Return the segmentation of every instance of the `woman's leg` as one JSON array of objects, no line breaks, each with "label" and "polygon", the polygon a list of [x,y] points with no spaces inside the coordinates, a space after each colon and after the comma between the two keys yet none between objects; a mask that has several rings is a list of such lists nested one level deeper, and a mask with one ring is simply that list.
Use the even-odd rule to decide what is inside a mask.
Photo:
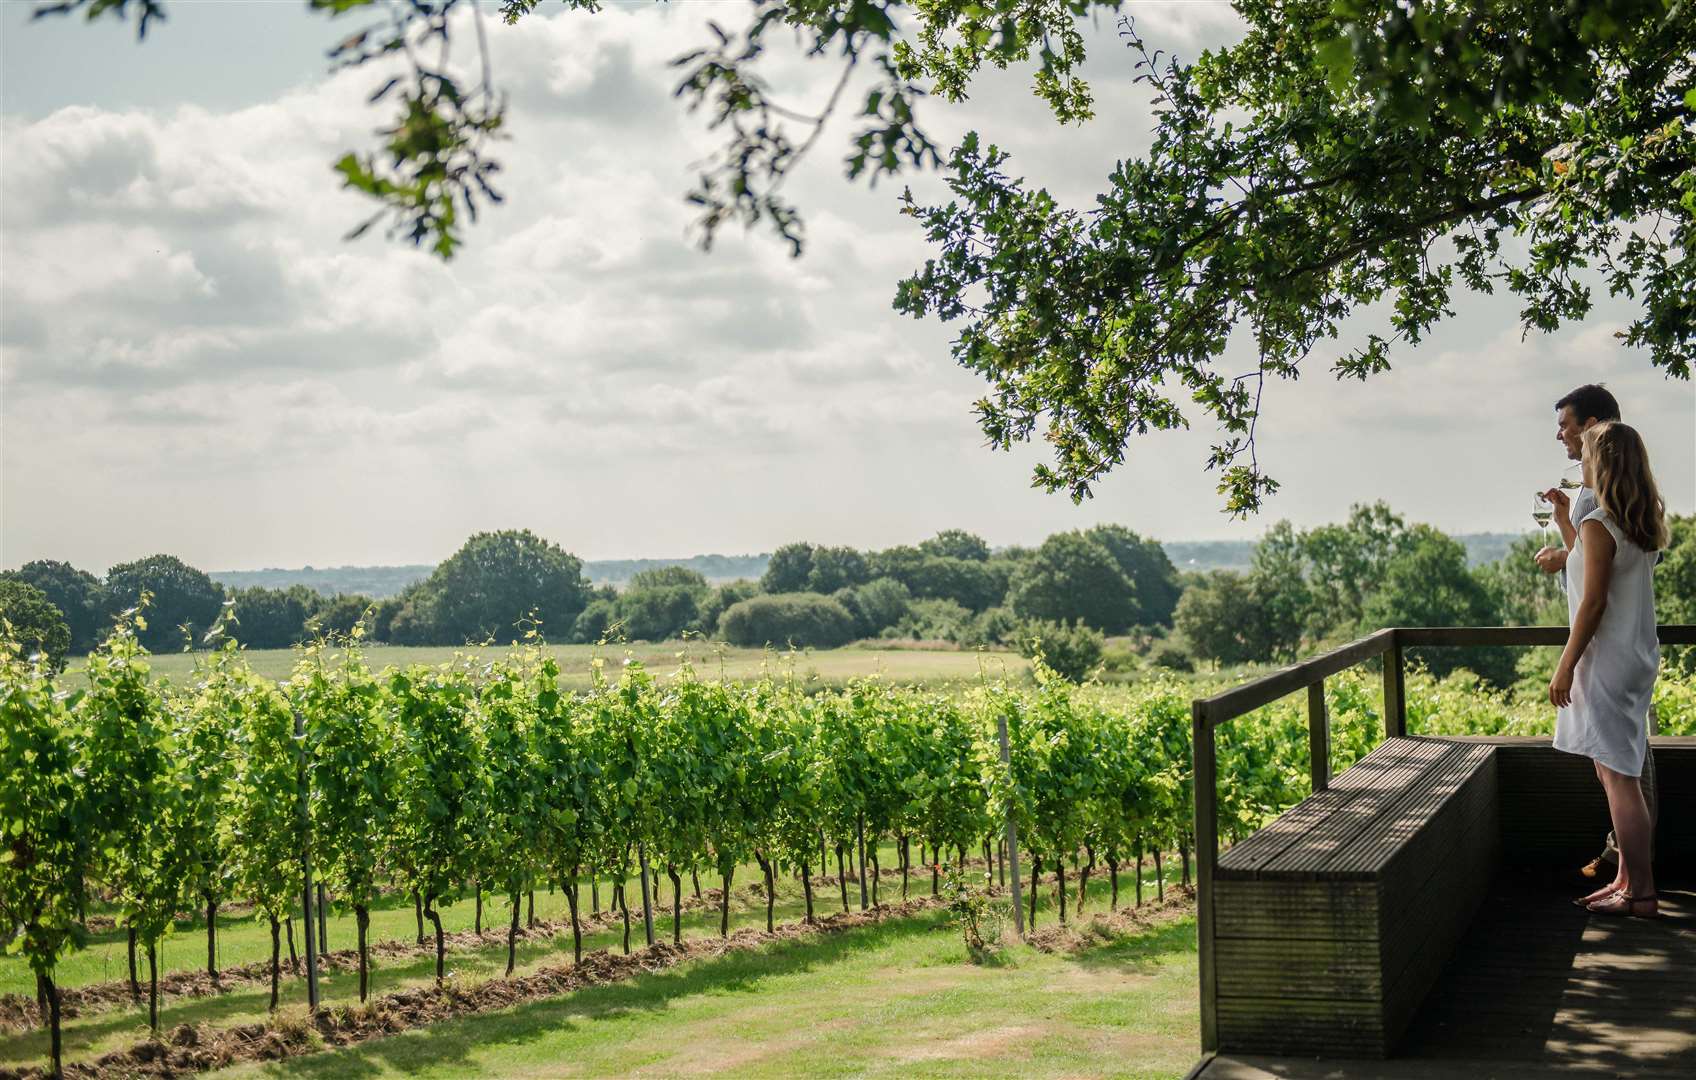
[{"label": "woman's leg", "polygon": [[[1599,859],[1598,877],[1606,868],[1612,868],[1616,870],[1606,884],[1578,900],[1579,907],[1602,900],[1627,887],[1627,874],[1624,860],[1619,858],[1615,832],[1610,832],[1607,839],[1607,850],[1603,858]],[[1593,767],[1599,782],[1607,793],[1608,785],[1601,762],[1593,760]],[[1613,805],[1610,795],[1610,812]],[[1608,860],[1608,855],[1615,856]]]},{"label": "woman's leg", "polygon": [[1620,855],[1621,872],[1628,893],[1634,897],[1651,897],[1655,895],[1655,885],[1650,855],[1652,826],[1639,777],[1625,775],[1599,764],[1597,768],[1607,795]]}]

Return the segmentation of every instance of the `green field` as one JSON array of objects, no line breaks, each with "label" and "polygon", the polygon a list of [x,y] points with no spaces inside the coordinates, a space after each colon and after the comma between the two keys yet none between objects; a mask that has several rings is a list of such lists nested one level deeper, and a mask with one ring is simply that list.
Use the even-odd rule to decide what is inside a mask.
[{"label": "green field", "polygon": [[[976,680],[983,672],[992,677],[1019,675],[1029,670],[1029,660],[1009,651],[858,647],[778,653],[771,650],[733,647],[715,643],[673,641],[626,646],[554,645],[545,648],[559,663],[564,683],[574,689],[586,689],[591,683],[591,663],[600,655],[612,675],[627,656],[658,675],[675,671],[686,658],[703,675],[737,680],[756,679],[768,670],[779,677],[789,672],[808,683],[838,685],[858,676],[880,675],[897,683],[949,684]],[[367,645],[364,652],[373,669],[417,663],[440,664],[462,654],[493,658],[506,652],[505,647],[468,648]],[[249,650],[246,655],[255,673],[278,680],[288,677],[297,658],[295,649]],[[157,675],[178,682],[191,676],[195,653],[156,654],[148,660]],[[82,684],[80,672],[85,662],[73,661],[64,677],[64,685],[74,688]]]},{"label": "green field", "polygon": [[[691,961],[650,975],[443,1023],[343,1050],[244,1070],[320,1076],[604,1075],[634,1071],[665,1075],[715,1070],[770,1075],[818,1073],[943,1075],[974,1072],[997,1059],[1034,1075],[1177,1076],[1195,1048],[1194,939],[1192,918],[1140,933],[1108,932],[1074,955],[1050,955],[1016,944],[990,966],[973,965],[942,912],[929,913],[832,935],[777,942],[753,951]],[[162,1031],[186,1023],[222,1027],[265,1020],[269,986],[253,981],[216,997],[165,998],[160,1009]],[[146,1003],[88,1012],[65,1022],[66,1060],[84,1060],[146,1038]],[[500,978],[504,972],[507,907],[491,898],[485,905],[486,945],[449,950],[449,977],[465,983]],[[121,980],[127,967],[123,932],[108,929],[60,968],[66,987]],[[269,958],[269,929],[251,916],[220,917],[220,958],[226,967]],[[372,990],[375,996],[432,983],[432,953],[376,959]],[[186,918],[163,946],[161,971],[193,971],[205,966],[204,923]],[[571,963],[572,943],[569,932],[519,942],[517,974]],[[412,941],[416,927],[411,904],[397,896],[372,912],[372,941]],[[48,1049],[45,1031],[0,1031],[0,1069],[38,1064]],[[764,903],[744,888],[759,879],[757,868],[739,870],[732,906],[732,929],[764,927]],[[20,957],[0,957],[0,991],[28,995],[34,983]],[[326,1004],[357,1002],[357,974],[337,971],[322,978]],[[775,911],[778,922],[798,922],[806,911],[798,882],[781,881]],[[685,938],[716,936],[717,908],[684,913]],[[288,975],[285,957],[282,1016],[298,1016],[305,1003],[304,983]],[[471,930],[475,905],[468,899],[442,909],[448,932]],[[621,950],[621,925],[585,934],[584,949]],[[346,949],[354,943],[351,915],[330,918],[329,948]],[[538,920],[566,918],[563,893],[536,894]],[[1091,882],[1088,916],[1106,911],[1109,884],[1102,873]],[[839,887],[814,889],[819,915],[842,910]],[[643,947],[639,886],[632,883],[632,947]],[[662,874],[664,911],[656,913],[656,934],[670,937],[670,886]],[[1041,927],[1056,925],[1054,897],[1047,894],[1039,911]],[[885,875],[881,899],[900,901],[900,879]],[[1122,873],[1119,897],[1128,905],[1133,897],[1134,876]],[[928,893],[929,876],[914,873],[912,895]],[[859,909],[858,887],[849,883],[850,908]],[[602,907],[610,905],[611,885],[601,884]],[[1143,883],[1151,900],[1155,883],[1150,872]],[[884,866],[897,862],[889,847]]]}]

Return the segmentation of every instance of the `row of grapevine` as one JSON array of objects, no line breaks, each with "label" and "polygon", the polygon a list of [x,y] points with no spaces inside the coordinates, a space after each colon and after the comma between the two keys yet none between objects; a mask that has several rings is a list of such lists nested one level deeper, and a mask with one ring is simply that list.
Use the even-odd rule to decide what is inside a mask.
[{"label": "row of grapevine", "polygon": [[[727,931],[734,870],[754,862],[764,877],[768,928],[779,873],[799,875],[813,920],[814,880],[834,854],[842,906],[850,905],[843,856],[860,869],[861,904],[879,902],[879,842],[894,843],[905,887],[916,844],[935,866],[994,852],[1008,816],[1016,822],[1034,882],[1054,872],[1065,920],[1068,866],[1084,879],[1104,864],[1117,891],[1119,866],[1189,845],[1189,688],[1167,681],[1107,696],[1044,677],[1035,688],[991,682],[954,696],[861,679],[841,692],[809,693],[789,677],[737,684],[701,679],[687,666],[661,680],[632,663],[610,677],[598,659],[591,692],[565,692],[555,661],[533,642],[495,659],[372,672],[355,640],[303,648],[292,676],[280,685],[253,675],[235,641],[205,653],[184,686],[152,680],[130,616],[91,659],[84,688],[59,688],[45,669],[10,648],[0,660],[5,722],[0,749],[8,846],[0,854],[0,923],[37,971],[57,1037],[55,962],[83,939],[82,919],[92,894],[111,900],[148,963],[150,1021],[157,1027],[156,947],[179,910],[205,910],[209,972],[215,973],[215,913],[232,898],[250,901],[272,932],[272,1002],[276,1004],[281,925],[301,897],[304,856],[357,924],[361,999],[368,993],[367,931],[372,903],[385,888],[408,892],[435,933],[437,979],[444,974],[442,907],[471,886],[509,903],[508,973],[523,894],[546,882],[565,889],[580,959],[579,883],[609,879],[630,933],[624,883],[636,874],[650,942],[654,904],[648,887],[662,871],[672,883],[672,937],[680,937],[682,875],[715,874],[721,885],[720,933]],[[1305,721],[1274,709],[1243,718],[1221,759],[1222,823],[1227,842],[1305,794]],[[995,731],[1004,720],[1011,740],[1011,770],[1002,769]],[[1373,717],[1363,698],[1356,723],[1338,728],[1367,732]],[[1342,753],[1364,753],[1365,740],[1341,736]],[[1365,692],[1345,679],[1336,693]]]}]

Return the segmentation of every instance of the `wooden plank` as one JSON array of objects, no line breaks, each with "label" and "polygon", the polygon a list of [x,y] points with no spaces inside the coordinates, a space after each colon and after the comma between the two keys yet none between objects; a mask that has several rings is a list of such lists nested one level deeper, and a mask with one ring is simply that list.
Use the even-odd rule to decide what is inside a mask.
[{"label": "wooden plank", "polygon": [[1297,1052],[1311,1054],[1346,1056],[1382,1056],[1384,1044],[1379,1007],[1375,1001],[1326,1000],[1291,997],[1220,997],[1219,1008],[1220,1051],[1247,1050],[1260,1053]]},{"label": "wooden plank", "polygon": [[1329,789],[1310,796],[1247,838],[1228,849],[1219,860],[1219,877],[1252,878],[1257,870],[1274,859],[1346,803],[1357,796],[1354,790]]},{"label": "wooden plank", "polygon": [[1282,937],[1293,940],[1377,941],[1377,897],[1374,885],[1354,882],[1275,882],[1219,880],[1216,885],[1215,925],[1218,937]]},{"label": "wooden plank", "polygon": [[1260,997],[1378,999],[1384,991],[1379,957],[1369,942],[1342,940],[1301,940],[1286,938],[1218,938],[1217,943],[1219,997]]},{"label": "wooden plank", "polygon": [[1216,726],[1303,688],[1311,683],[1337,673],[1384,652],[1393,639],[1394,631],[1382,630],[1311,660],[1291,666],[1197,703],[1203,710],[1210,724]]}]

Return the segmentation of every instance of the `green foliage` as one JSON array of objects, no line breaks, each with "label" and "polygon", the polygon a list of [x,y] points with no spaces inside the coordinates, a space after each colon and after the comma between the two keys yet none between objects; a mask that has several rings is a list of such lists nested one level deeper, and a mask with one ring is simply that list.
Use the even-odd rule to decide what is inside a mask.
[{"label": "green foliage", "polygon": [[1007,604],[1021,619],[1060,622],[1081,621],[1107,634],[1121,634],[1136,623],[1139,610],[1136,586],[1127,578],[1114,554],[1102,543],[1081,532],[1073,531],[1049,536],[1033,556],[1018,567],[1008,587]]},{"label": "green foliage", "polygon": [[1271,659],[1289,653],[1290,645],[1274,639],[1267,624],[1265,599],[1259,586],[1267,580],[1262,577],[1251,577],[1231,571],[1215,570],[1192,576],[1178,603],[1174,615],[1175,629],[1190,644],[1196,656],[1230,665]]},{"label": "green foliage", "polygon": [[610,631],[617,627],[622,635],[617,601],[598,597],[590,602],[573,622],[572,640],[579,643],[594,644],[607,638]]},{"label": "green foliage", "polygon": [[[1585,316],[1593,301],[1578,268],[1596,267],[1611,293],[1636,298],[1641,314],[1622,335],[1675,378],[1689,378],[1690,340],[1681,315],[1696,272],[1685,258],[1696,222],[1695,129],[1682,57],[1696,50],[1696,23],[1667,0],[1642,0],[1661,15],[1627,21],[1609,15],[1634,0],[1586,0],[1553,11],[1512,5],[1399,5],[1369,0],[1332,5],[1236,0],[1248,31],[1239,42],[1187,63],[1163,57],[1127,26],[1139,73],[1154,102],[1156,127],[1147,152],[1122,163],[1087,209],[1069,209],[1010,174],[1008,155],[971,132],[948,159],[951,201],[929,207],[906,201],[937,253],[896,289],[898,310],[963,322],[952,347],[955,359],[991,383],[978,411],[990,444],[1004,449],[1040,434],[1053,448],[1053,464],[1036,468],[1035,483],[1083,499],[1102,475],[1123,461],[1132,436],[1187,426],[1198,411],[1224,431],[1210,458],[1228,511],[1253,514],[1278,484],[1261,470],[1254,451],[1263,385],[1320,361],[1341,377],[1367,378],[1388,368],[1393,345],[1415,345],[1449,314],[1456,285],[1485,294],[1504,286],[1520,297],[1522,326],[1547,331]],[[1390,311],[1390,332],[1331,348],[1352,313],[1382,301]],[[1253,338],[1259,356],[1248,372],[1224,353],[1237,327]],[[1651,236],[1633,227],[1649,217],[1668,224]],[[1416,124],[1397,105],[1416,101]]]},{"label": "green foliage", "polygon": [[858,551],[850,547],[821,547],[813,548],[812,560],[805,591],[826,594],[864,584],[870,577],[865,557]]},{"label": "green foliage", "polygon": [[1172,671],[1188,673],[1195,670],[1194,660],[1189,651],[1180,642],[1167,638],[1158,643],[1150,652],[1148,656],[1149,663],[1156,667]]},{"label": "green foliage", "polygon": [[681,637],[685,632],[700,633],[703,629],[702,608],[712,591],[700,573],[677,567],[668,567],[663,570],[645,571],[637,574],[615,603],[616,618],[623,626],[625,639],[636,641],[660,641]]},{"label": "green foliage", "polygon": [[307,621],[305,629],[312,636],[348,637],[359,622],[366,617],[374,602],[365,596],[354,594],[343,594],[325,600]]},{"label": "green foliage", "polygon": [[837,600],[811,592],[756,596],[733,605],[720,617],[720,634],[732,645],[752,646],[833,648],[853,640],[854,618]]},{"label": "green foliage", "polygon": [[201,637],[218,616],[224,597],[221,588],[202,571],[189,566],[176,557],[161,554],[110,568],[105,583],[109,611],[116,613],[137,607],[144,593],[151,596],[147,620],[136,622],[139,644],[150,652],[181,650],[187,643],[199,644]]},{"label": "green foliage", "polygon": [[[487,640],[512,641],[519,637],[521,624],[534,616],[545,632],[566,636],[589,600],[580,560],[526,529],[474,534],[453,556],[441,563],[408,601],[419,623],[429,625],[429,643],[458,644]],[[397,625],[407,612],[396,615]]]},{"label": "green foliage", "polygon": [[1528,534],[1517,538],[1502,557],[1479,568],[1475,573],[1491,596],[1497,617],[1503,625],[1557,625],[1567,622],[1565,598],[1556,575],[1543,572],[1534,559],[1535,554],[1543,545],[1543,538],[1537,534]]},{"label": "green foliage", "polygon": [[[1469,570],[1463,546],[1428,526],[1415,526],[1407,531],[1401,550],[1384,564],[1381,578],[1364,605],[1359,629],[1362,634],[1384,626],[1468,626],[1493,625],[1497,620],[1497,608],[1485,584]],[[1463,665],[1501,688],[1513,682],[1515,654],[1507,649],[1479,648],[1411,649],[1410,654],[1440,676]]]},{"label": "green foliage", "polygon": [[406,886],[421,896],[428,915],[438,900],[454,897],[474,865],[478,846],[482,843],[488,799],[485,753],[479,724],[477,690],[469,670],[452,662],[433,668],[417,665],[389,674],[387,698],[401,747],[396,762],[397,809],[391,839],[395,867]]},{"label": "green foliage", "polygon": [[1099,632],[1080,621],[1072,624],[1032,619],[1020,625],[1012,635],[1022,656],[1040,659],[1041,663],[1063,678],[1076,683],[1085,680],[1100,663],[1104,646],[1104,638]]},{"label": "green foliage", "polygon": [[907,613],[893,631],[885,630],[884,637],[900,636],[922,641],[944,641],[967,644],[973,628],[973,617],[969,610],[955,601],[947,599],[928,599],[915,601],[909,604]]},{"label": "green foliage", "polygon": [[1084,536],[1099,543],[1109,551],[1125,577],[1133,584],[1137,601],[1135,624],[1170,626],[1182,589],[1179,574],[1159,542],[1144,538],[1121,525],[1103,524],[1084,531]]},{"label": "green foliage", "polygon": [[236,625],[236,634],[246,646],[257,649],[287,648],[306,640],[307,636],[306,621],[318,608],[320,597],[301,585],[284,590],[256,586],[236,591],[233,595],[234,606],[232,617]]},{"label": "green foliage", "polygon": [[961,529],[948,529],[940,532],[935,536],[920,543],[917,549],[924,554],[938,557],[982,562],[990,559],[990,548],[986,541],[977,535]]},{"label": "green foliage", "polygon": [[81,656],[94,649],[106,618],[107,606],[104,587],[98,578],[65,562],[52,560],[35,560],[25,564],[17,570],[0,574],[0,580],[9,579],[20,581],[39,589],[61,613],[70,632],[69,653]]},{"label": "green foliage", "polygon": [[772,554],[760,582],[761,591],[772,594],[804,592],[808,590],[813,567],[814,545],[804,542],[796,542],[780,546]]},{"label": "green foliage", "polygon": [[858,587],[841,589],[833,596],[854,617],[856,637],[865,638],[876,637],[886,629],[900,625],[912,609],[908,588],[894,578],[877,578]]},{"label": "green foliage", "polygon": [[369,670],[355,636],[340,650],[321,640],[305,647],[286,686],[291,703],[303,716],[315,859],[338,901],[356,909],[369,907],[377,895],[385,842],[395,828],[398,777],[397,738],[381,681]]},{"label": "green foliage", "polygon": [[700,622],[704,632],[711,634],[720,634],[720,620],[724,611],[735,604],[759,594],[761,586],[755,581],[739,580],[725,583],[710,592],[702,602],[700,612]]},{"label": "green foliage", "polygon": [[[1670,540],[1662,561],[1655,571],[1655,583],[1657,618],[1661,623],[1696,624],[1696,515],[1670,515],[1668,519]],[[1687,674],[1696,674],[1696,647],[1668,647],[1665,651],[1672,662]]]},{"label": "green foliage", "polygon": [[6,635],[23,649],[26,656],[40,655],[51,668],[62,671],[72,639],[71,631],[61,612],[40,589],[17,579],[0,579],[0,626],[6,627]]},{"label": "green foliage", "polygon": [[14,640],[0,638],[0,837],[0,924],[6,927],[5,943],[8,952],[21,952],[37,975],[51,977],[60,958],[84,943],[85,882],[102,825],[83,779],[86,769],[83,740],[69,700],[55,688],[52,669],[39,660],[27,660]]}]

